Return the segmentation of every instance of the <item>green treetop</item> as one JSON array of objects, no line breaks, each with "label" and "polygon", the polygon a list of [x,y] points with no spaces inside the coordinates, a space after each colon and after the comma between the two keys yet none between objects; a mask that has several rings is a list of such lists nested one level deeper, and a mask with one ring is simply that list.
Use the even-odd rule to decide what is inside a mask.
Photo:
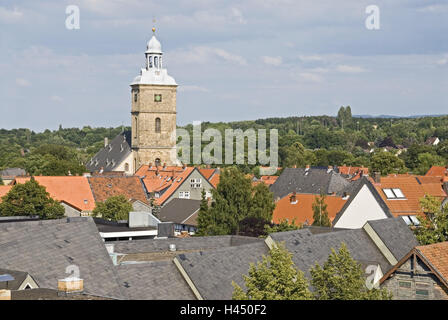
[{"label": "green treetop", "polygon": [[65,212],[64,207],[57,201],[51,198],[45,187],[38,184],[33,177],[30,180],[23,184],[15,184],[12,188],[6,195],[2,197],[2,202],[0,205],[0,216],[38,216],[42,219],[54,219],[63,217]]},{"label": "green treetop", "polygon": [[93,211],[93,216],[97,217],[101,217],[105,219],[115,221],[124,220],[128,220],[129,213],[133,208],[131,203],[127,200],[125,196],[121,195],[116,196],[112,196],[103,202],[97,202],[94,210]]},{"label": "green treetop", "polygon": [[282,243],[275,246],[270,252],[268,256],[263,256],[263,260],[256,265],[251,263],[248,276],[243,276],[247,290],[245,291],[233,281],[234,290],[232,298],[235,300],[307,300],[312,299],[312,295],[308,287],[308,283],[302,272],[296,268],[293,262],[291,253],[285,247]]},{"label": "green treetop", "polygon": [[316,196],[314,201],[312,205],[313,213],[313,220],[314,220],[312,225],[315,226],[331,227],[331,222],[328,216],[327,205],[325,202],[326,195],[322,194],[318,197]]}]

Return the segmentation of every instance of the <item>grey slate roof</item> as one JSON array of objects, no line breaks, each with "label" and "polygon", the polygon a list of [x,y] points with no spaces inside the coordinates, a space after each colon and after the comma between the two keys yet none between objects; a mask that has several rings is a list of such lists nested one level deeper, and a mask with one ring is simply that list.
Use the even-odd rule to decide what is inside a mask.
[{"label": "grey slate roof", "polygon": [[312,194],[318,194],[322,193],[329,194],[335,193],[337,195],[342,196],[345,190],[350,186],[350,182],[337,173],[332,170],[311,168],[310,169],[300,168],[285,168],[284,170],[275,183],[271,185],[270,189],[274,194],[274,199],[278,198],[282,198],[292,192]]},{"label": "grey slate roof", "polygon": [[200,206],[201,200],[185,199],[174,198],[169,202],[160,210],[159,217],[160,220],[166,222],[172,222],[180,224],[184,222],[188,218],[197,211],[199,210]]},{"label": "grey slate roof", "polygon": [[118,276],[108,253],[92,219],[84,217],[53,220],[4,223],[0,224],[0,268],[17,270],[29,273],[41,288],[57,289],[57,280],[70,276],[66,273],[66,266],[75,265],[80,268],[80,276],[84,281],[85,293],[94,295],[121,299],[125,297],[119,283]]},{"label": "grey slate roof", "polygon": [[394,256],[398,262],[409,252],[416,246],[420,245],[419,244],[413,233],[401,217],[396,217],[398,218],[385,219],[373,221],[368,222],[377,234]]},{"label": "grey slate roof", "polygon": [[204,299],[222,300],[223,299],[231,299],[233,291],[232,280],[244,288],[243,274],[247,274],[251,263],[255,263],[262,260],[262,256],[268,254],[269,250],[266,244],[263,242],[254,243],[235,247],[224,248],[210,251],[205,251],[181,254],[176,257]]},{"label": "grey slate roof", "polygon": [[207,237],[173,238],[163,239],[147,239],[124,241],[113,241],[107,242],[115,245],[115,252],[124,254],[135,253],[143,253],[169,251],[169,244],[175,244],[178,251],[197,250],[210,250],[224,247],[239,246],[245,244],[257,242],[263,242],[263,239],[243,236],[209,236]]},{"label": "grey slate roof", "polygon": [[0,176],[3,177],[9,177],[24,176],[26,175],[26,171],[24,169],[20,168],[7,168],[5,169],[0,171]]},{"label": "grey slate roof", "polygon": [[101,149],[91,160],[86,163],[86,169],[92,172],[99,171],[102,167],[104,171],[112,171],[123,162],[124,159],[132,152],[131,147],[131,131],[124,131],[115,137],[109,144],[109,145]]},{"label": "grey slate roof", "polygon": [[345,243],[352,257],[363,266],[371,264],[379,264],[384,273],[392,267],[363,229],[353,229],[338,232],[313,235],[307,230],[301,230],[275,234],[270,235],[274,241],[280,242],[284,241],[287,249],[293,254],[293,260],[296,266],[305,273],[308,278],[310,275],[309,270],[315,266],[316,262],[321,265],[327,260],[332,248],[338,251],[342,243]]},{"label": "grey slate roof", "polygon": [[160,261],[136,264],[120,265],[116,267],[121,279],[120,285],[123,287],[130,299],[151,300],[194,300],[196,299],[192,291],[172,261]]},{"label": "grey slate roof", "polygon": [[4,269],[0,269],[0,275],[8,275],[12,276],[15,280],[7,281],[0,281],[0,289],[18,290],[20,286],[28,276],[28,273],[26,272],[14,270]]}]

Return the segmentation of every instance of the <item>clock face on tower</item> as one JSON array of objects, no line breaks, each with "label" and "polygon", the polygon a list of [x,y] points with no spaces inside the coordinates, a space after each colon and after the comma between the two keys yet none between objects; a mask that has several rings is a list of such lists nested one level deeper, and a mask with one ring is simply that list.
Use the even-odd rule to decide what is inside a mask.
[{"label": "clock face on tower", "polygon": [[154,97],[154,101],[157,102],[161,102],[162,100],[162,95],[160,94],[155,94]]}]

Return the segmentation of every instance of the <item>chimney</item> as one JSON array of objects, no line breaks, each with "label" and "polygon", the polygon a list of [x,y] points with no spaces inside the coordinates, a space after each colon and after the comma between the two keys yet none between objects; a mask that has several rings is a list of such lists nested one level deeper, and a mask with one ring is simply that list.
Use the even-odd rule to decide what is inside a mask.
[{"label": "chimney", "polygon": [[208,163],[206,166],[207,169],[210,169],[211,167],[210,163],[209,165]]},{"label": "chimney", "polygon": [[183,162],[182,165],[182,169],[185,169],[186,166]]},{"label": "chimney", "polygon": [[104,147],[107,147],[108,143],[108,139],[106,136],[104,139]]},{"label": "chimney", "polygon": [[374,172],[373,177],[375,183],[381,183],[381,176],[380,172]]},{"label": "chimney", "polygon": [[294,191],[291,196],[290,199],[290,203],[292,204],[296,204],[297,202],[296,192]]},{"label": "chimney", "polygon": [[9,290],[3,289],[5,290],[0,290],[0,301],[3,300],[11,300],[11,291]]},{"label": "chimney", "polygon": [[310,169],[310,165],[306,165],[306,169]]},{"label": "chimney", "polygon": [[176,245],[174,244],[170,244],[169,247],[169,251],[174,252],[177,250],[176,247]]},{"label": "chimney", "polygon": [[328,166],[328,170],[333,170],[333,166]]},{"label": "chimney", "polygon": [[58,295],[64,295],[72,293],[79,293],[83,292],[83,279],[82,279],[75,277],[66,277],[68,278],[58,280]]}]

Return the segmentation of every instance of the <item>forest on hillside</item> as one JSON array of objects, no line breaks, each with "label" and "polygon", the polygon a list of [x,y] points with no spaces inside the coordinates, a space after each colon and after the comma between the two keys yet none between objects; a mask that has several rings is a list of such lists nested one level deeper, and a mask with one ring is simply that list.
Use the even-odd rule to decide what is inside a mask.
[{"label": "forest on hillside", "polygon": [[[256,129],[277,129],[279,136],[279,158],[280,166],[286,167],[311,165],[315,166],[342,165],[365,166],[385,174],[397,172],[411,172],[423,175],[431,165],[446,165],[448,157],[448,116],[443,116],[412,118],[374,118],[352,117],[351,107],[341,107],[336,117],[332,116],[309,116],[261,119],[252,121],[224,122],[214,123],[206,122],[202,123],[201,129],[215,128],[224,134],[224,130],[229,128],[246,130],[250,128]],[[112,128],[94,128],[87,126],[81,128],[64,128],[60,126],[58,130],[41,132],[37,133],[28,129],[0,130],[0,169],[11,167],[21,167],[31,174],[58,175],[82,173],[85,169],[84,164],[104,146],[104,138],[109,137],[109,141],[122,131],[130,129],[122,127]],[[437,137],[442,141],[436,146],[426,145],[425,141],[431,137]],[[257,173],[257,166],[238,165],[243,171]],[[192,132],[192,124],[182,127]],[[204,147],[209,142],[203,142]]]}]

